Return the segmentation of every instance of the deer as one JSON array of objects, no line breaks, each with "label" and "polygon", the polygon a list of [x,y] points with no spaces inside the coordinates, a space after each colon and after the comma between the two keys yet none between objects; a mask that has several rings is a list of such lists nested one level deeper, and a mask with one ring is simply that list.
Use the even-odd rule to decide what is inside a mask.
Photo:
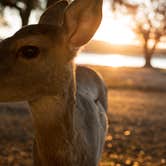
[{"label": "deer", "polygon": [[1,41],[0,46],[0,102],[11,102],[26,101],[29,103],[30,111],[33,121],[34,133],[33,158],[34,162],[34,166],[97,166],[100,161],[107,130],[107,89],[103,80],[99,74],[94,70],[84,66],[77,66],[74,62],[74,58],[77,54],[80,48],[84,45],[92,38],[99,26],[102,18],[102,0],[76,0],[70,3],[66,0],[62,0],[49,7],[41,16],[38,24],[29,25],[22,28],[12,36]]}]

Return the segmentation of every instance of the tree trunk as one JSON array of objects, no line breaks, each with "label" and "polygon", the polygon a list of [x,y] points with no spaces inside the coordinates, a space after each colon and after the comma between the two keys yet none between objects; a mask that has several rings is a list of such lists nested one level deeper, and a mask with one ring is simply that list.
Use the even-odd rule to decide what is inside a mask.
[{"label": "tree trunk", "polygon": [[28,25],[29,19],[31,12],[31,10],[27,10],[29,11],[25,11],[21,16],[22,26]]},{"label": "tree trunk", "polygon": [[22,22],[22,26],[24,26],[28,24],[30,15],[33,8],[32,3],[33,5],[33,1],[31,0],[29,0],[26,5],[26,6],[25,10],[20,11],[21,20]]},{"label": "tree trunk", "polygon": [[152,54],[150,54],[146,53],[145,56],[145,63],[144,67],[148,68],[152,68],[151,61]]},{"label": "tree trunk", "polygon": [[148,45],[148,40],[145,39],[144,46],[144,51],[145,63],[144,67],[148,68],[152,68],[151,62],[151,58],[153,53],[149,50]]},{"label": "tree trunk", "polygon": [[157,36],[154,40],[154,42],[153,46],[149,48],[148,43],[149,39],[148,38],[144,38],[144,51],[143,49],[145,58],[145,63],[144,67],[153,68],[153,66],[151,64],[151,60],[152,56],[154,53],[158,43],[159,43],[160,39],[161,36]]}]

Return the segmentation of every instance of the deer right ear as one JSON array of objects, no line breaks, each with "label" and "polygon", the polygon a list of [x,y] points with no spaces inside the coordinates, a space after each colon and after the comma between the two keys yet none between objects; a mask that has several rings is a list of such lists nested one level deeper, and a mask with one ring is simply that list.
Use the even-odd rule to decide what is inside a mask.
[{"label": "deer right ear", "polygon": [[73,49],[78,48],[83,45],[87,43],[92,37],[100,24],[102,17],[102,4],[103,0],[75,0],[75,1],[70,4],[72,5],[69,5],[65,12],[65,18],[64,22],[67,33],[70,46]]},{"label": "deer right ear", "polygon": [[67,6],[68,6],[68,2],[65,0],[61,0],[63,1],[60,1],[49,7],[47,9],[42,15],[40,18],[39,24],[45,24],[58,26],[62,26],[64,18],[64,12]]}]

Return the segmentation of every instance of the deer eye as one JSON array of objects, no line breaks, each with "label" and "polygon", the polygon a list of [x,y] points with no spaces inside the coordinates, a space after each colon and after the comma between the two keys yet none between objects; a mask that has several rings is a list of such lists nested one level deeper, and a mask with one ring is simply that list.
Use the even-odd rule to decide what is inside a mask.
[{"label": "deer eye", "polygon": [[20,48],[17,54],[17,56],[24,58],[29,60],[30,59],[36,58],[39,54],[40,52],[39,48],[34,46],[24,46]]}]

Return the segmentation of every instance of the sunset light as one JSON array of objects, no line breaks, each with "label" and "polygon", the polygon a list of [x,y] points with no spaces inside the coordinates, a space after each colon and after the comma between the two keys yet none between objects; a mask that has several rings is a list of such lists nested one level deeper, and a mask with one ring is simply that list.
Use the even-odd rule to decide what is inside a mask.
[{"label": "sunset light", "polygon": [[144,59],[142,58],[135,57],[134,59],[130,56],[114,55],[108,56],[110,55],[103,55],[89,54],[87,55],[86,53],[82,53],[74,59],[77,64],[81,64],[96,65],[100,66],[117,67],[127,66],[132,67],[140,67],[144,65]]},{"label": "sunset light", "polygon": [[[102,54],[82,53],[75,58],[75,62],[78,64],[83,65],[89,65],[100,66],[115,67],[140,67],[144,66],[145,62],[143,56],[131,56],[116,54],[110,54],[106,55]],[[164,58],[163,58],[156,57],[152,58],[152,65],[157,68],[161,68],[166,69],[166,59]]]},{"label": "sunset light", "polygon": [[[109,17],[108,15],[104,17],[100,26],[97,32],[94,37],[94,39],[98,40],[102,40],[110,43],[117,44],[129,44],[133,43],[133,42],[135,38],[135,34],[134,34],[126,23],[130,21],[129,19],[116,19],[111,16],[111,13]],[[107,14],[109,14],[108,12]]]},{"label": "sunset light", "polygon": [[166,67],[166,0],[0,0],[0,166],[118,166],[166,166]]}]

